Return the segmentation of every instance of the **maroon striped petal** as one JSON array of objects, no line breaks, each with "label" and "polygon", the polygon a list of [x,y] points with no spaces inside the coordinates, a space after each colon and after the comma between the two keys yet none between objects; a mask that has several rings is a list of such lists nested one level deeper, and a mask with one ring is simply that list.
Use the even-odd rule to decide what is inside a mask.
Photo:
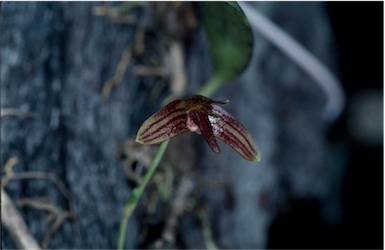
[{"label": "maroon striped petal", "polygon": [[182,100],[175,100],[167,105],[147,119],[142,125],[139,129],[137,134],[136,141],[142,144],[157,144],[167,140],[181,133],[189,131],[186,126],[187,116],[185,106],[185,102]]},{"label": "maroon striped petal", "polygon": [[243,157],[247,160],[255,162],[260,161],[260,154],[252,137],[248,130],[230,114],[222,108],[217,105],[212,105],[212,109],[210,110],[209,119],[211,123],[213,129],[214,135],[223,141],[239,153]]},{"label": "maroon striped petal", "polygon": [[194,110],[190,112],[189,112],[188,116],[190,121],[190,118],[195,125],[196,123],[199,128],[200,132],[212,150],[217,153],[220,153],[220,149],[216,141],[213,131],[213,129],[210,123],[207,113],[203,112],[199,110]]}]

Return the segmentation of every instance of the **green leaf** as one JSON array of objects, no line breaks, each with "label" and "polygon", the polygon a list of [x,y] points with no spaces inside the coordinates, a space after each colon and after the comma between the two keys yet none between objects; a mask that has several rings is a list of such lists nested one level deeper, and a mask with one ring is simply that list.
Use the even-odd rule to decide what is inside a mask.
[{"label": "green leaf", "polygon": [[253,36],[252,31],[247,19],[242,10],[236,2],[204,2],[203,5],[205,23],[210,43],[210,47],[214,69],[213,80],[208,80],[218,85],[212,92],[214,91],[222,85],[238,76],[247,66],[251,58],[253,47]]}]

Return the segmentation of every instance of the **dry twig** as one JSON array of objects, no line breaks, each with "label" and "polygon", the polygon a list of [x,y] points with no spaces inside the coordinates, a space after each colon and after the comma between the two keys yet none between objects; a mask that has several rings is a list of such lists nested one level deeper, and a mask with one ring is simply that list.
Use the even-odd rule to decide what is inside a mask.
[{"label": "dry twig", "polygon": [[1,117],[10,116],[18,116],[33,117],[37,114],[36,113],[28,111],[24,111],[19,109],[13,108],[1,108],[0,111],[0,115]]},{"label": "dry twig", "polygon": [[12,201],[2,187],[1,190],[1,212],[2,224],[6,227],[16,244],[18,248],[23,249],[41,249],[37,242],[31,234],[28,231],[27,227],[25,223]]},{"label": "dry twig", "polygon": [[108,17],[114,22],[120,24],[122,24],[133,25],[137,23],[137,19],[135,17],[131,16],[123,15],[119,13],[119,11],[114,8],[112,8],[105,6],[97,6],[92,9],[94,15],[102,16],[104,15]]},{"label": "dry twig", "polygon": [[[155,153],[153,147],[138,145],[133,138],[129,138],[120,146],[118,148],[116,153],[118,158],[123,156],[127,157],[125,164],[125,169],[126,173],[129,178],[137,183],[141,183],[140,170],[145,167],[149,165]],[[137,163],[136,171],[133,170],[134,163]]]},{"label": "dry twig", "polygon": [[57,208],[53,203],[47,202],[43,202],[39,200],[35,199],[27,198],[23,198],[16,201],[15,202],[16,205],[19,206],[28,206],[41,210],[45,210],[51,213],[55,213],[57,209]]},{"label": "dry twig", "polygon": [[11,157],[7,160],[7,161],[4,166],[5,173],[7,176],[11,176],[13,172],[13,168],[18,162],[18,158],[15,156]]},{"label": "dry twig", "polygon": [[46,179],[51,181],[54,182],[59,189],[61,193],[65,196],[69,203],[70,210],[74,212],[76,211],[74,200],[70,192],[69,191],[61,181],[53,174],[45,172],[23,172],[21,173],[14,173],[10,176],[6,176],[2,177],[2,184],[1,182],[2,187],[5,187],[8,183],[8,182],[12,180],[29,179]]},{"label": "dry twig", "polygon": [[171,205],[171,210],[170,215],[167,220],[166,225],[162,233],[162,238],[158,240],[155,244],[156,248],[163,248],[167,242],[172,245],[176,244],[175,243],[175,233],[179,216],[185,211],[186,202],[192,191],[195,186],[194,182],[188,174],[184,174],[177,188],[176,193]]},{"label": "dry twig", "polygon": [[178,97],[180,97],[184,94],[186,87],[187,79],[185,69],[185,60],[183,52],[183,47],[181,43],[176,41],[175,41],[170,44],[170,47],[169,52],[167,56],[171,75],[171,90],[172,94]]},{"label": "dry twig", "polygon": [[75,214],[72,213],[67,211],[65,211],[59,215],[51,226],[47,231],[44,236],[44,238],[42,244],[43,248],[47,248],[50,240],[52,236],[58,229],[65,219],[70,218],[68,219],[72,219],[75,218]]},{"label": "dry twig", "polygon": [[[79,233],[80,232],[80,228],[76,220],[76,209],[74,200],[72,195],[62,182],[53,174],[45,172],[24,172],[20,173],[15,173],[2,177],[2,182],[1,184],[2,188],[6,186],[10,180],[33,179],[45,179],[54,182],[62,194],[67,199],[70,211],[69,212],[65,211],[58,217],[57,217],[55,222],[47,232],[42,245],[47,245],[52,235],[58,228],[61,224],[63,220],[67,218],[71,218],[75,219],[75,225],[74,229]],[[40,209],[46,210],[51,212],[51,215],[56,213],[55,212],[59,209],[51,204],[46,204],[27,198],[20,201],[22,205],[28,205]],[[62,219],[63,213],[65,215]]]}]

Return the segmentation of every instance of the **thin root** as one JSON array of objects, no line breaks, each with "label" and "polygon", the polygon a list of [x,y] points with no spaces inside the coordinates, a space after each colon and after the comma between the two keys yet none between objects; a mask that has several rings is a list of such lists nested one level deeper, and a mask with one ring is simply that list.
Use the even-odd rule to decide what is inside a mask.
[{"label": "thin root", "polygon": [[113,88],[114,87],[118,85],[122,80],[131,59],[131,53],[132,55],[130,48],[126,48],[123,53],[118,65],[117,69],[113,77],[106,81],[103,88],[102,92],[102,96],[104,100],[108,99]]}]

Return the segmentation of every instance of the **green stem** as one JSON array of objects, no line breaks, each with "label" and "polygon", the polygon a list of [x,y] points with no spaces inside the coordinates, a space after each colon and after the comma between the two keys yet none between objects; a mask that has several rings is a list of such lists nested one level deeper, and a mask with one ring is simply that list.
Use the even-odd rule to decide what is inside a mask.
[{"label": "green stem", "polygon": [[160,161],[164,154],[169,142],[169,139],[161,144],[157,152],[146,173],[142,181],[139,186],[134,189],[131,193],[128,200],[125,205],[119,231],[118,245],[118,249],[123,249],[124,247],[126,233],[128,221],[132,213],[135,209],[137,205],[139,199],[144,190],[154,173]]}]

